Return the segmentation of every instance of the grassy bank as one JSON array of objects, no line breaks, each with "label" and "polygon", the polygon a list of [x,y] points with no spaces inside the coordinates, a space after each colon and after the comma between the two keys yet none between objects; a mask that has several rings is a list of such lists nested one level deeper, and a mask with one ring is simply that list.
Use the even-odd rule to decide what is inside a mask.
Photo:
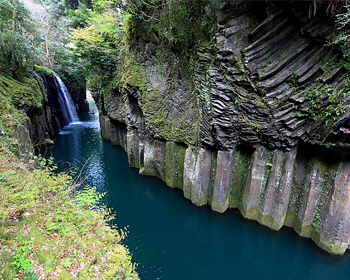
[{"label": "grassy bank", "polygon": [[123,232],[111,229],[106,223],[106,217],[110,217],[108,210],[102,207],[97,208],[95,205],[99,197],[93,188],[76,194],[69,175],[65,174],[55,175],[47,168],[29,171],[27,167],[12,157],[0,156],[0,235],[1,249],[0,272],[3,279],[13,279],[17,277],[21,279],[79,279],[136,279],[129,253],[120,243],[123,237]]}]

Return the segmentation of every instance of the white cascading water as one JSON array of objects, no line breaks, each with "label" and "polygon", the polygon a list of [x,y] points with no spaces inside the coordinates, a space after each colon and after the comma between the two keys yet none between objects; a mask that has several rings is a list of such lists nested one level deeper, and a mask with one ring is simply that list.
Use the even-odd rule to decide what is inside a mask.
[{"label": "white cascading water", "polygon": [[55,77],[59,85],[60,91],[61,94],[58,94],[59,100],[60,105],[63,113],[64,121],[64,125],[68,125],[69,123],[76,122],[79,120],[77,114],[75,106],[71,97],[65,85],[61,79],[57,76],[55,74]]}]

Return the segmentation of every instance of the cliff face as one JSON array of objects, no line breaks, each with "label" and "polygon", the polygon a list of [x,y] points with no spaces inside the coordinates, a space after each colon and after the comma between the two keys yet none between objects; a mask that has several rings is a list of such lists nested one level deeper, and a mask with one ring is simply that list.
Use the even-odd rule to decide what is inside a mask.
[{"label": "cliff face", "polygon": [[138,37],[138,47],[132,47],[124,64],[123,85],[109,91],[95,92],[101,112],[100,118],[102,135],[116,145],[122,145],[128,154],[130,166],[140,168],[140,174],[158,176],[170,186],[183,189],[184,196],[198,206],[210,204],[214,211],[223,212],[231,208],[238,208],[244,216],[276,230],[285,225],[292,227],[301,236],[310,238],[326,251],[342,255],[349,246],[350,217],[347,210],[350,206],[350,163],[348,159],[349,143],[349,78],[341,52],[325,46],[333,31],[332,26],[317,18],[309,19],[307,10],[302,3],[288,5],[280,3],[258,3],[250,2],[218,9],[208,5],[206,11],[216,15],[217,27],[212,43],[198,44],[187,60],[175,50],[165,50],[155,33],[150,32]]},{"label": "cliff face", "polygon": [[42,146],[48,145],[53,143],[52,138],[55,134],[51,120],[51,112],[48,106],[45,88],[41,78],[36,73],[17,73],[17,75],[11,72],[4,72],[0,74],[0,94],[2,102],[1,108],[0,127],[1,131],[0,136],[2,148],[2,152],[10,151],[26,162],[33,160],[33,155],[37,154]]}]

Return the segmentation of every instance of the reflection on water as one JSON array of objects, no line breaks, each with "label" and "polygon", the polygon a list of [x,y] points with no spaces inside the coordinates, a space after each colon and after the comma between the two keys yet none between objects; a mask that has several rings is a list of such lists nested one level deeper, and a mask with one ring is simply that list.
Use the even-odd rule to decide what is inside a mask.
[{"label": "reflection on water", "polygon": [[71,163],[84,167],[88,177],[87,182],[102,192],[107,192],[104,203],[116,212],[116,222],[120,228],[129,225],[129,234],[124,242],[133,255],[133,261],[139,263],[138,269],[141,279],[202,279],[266,279],[270,280],[307,279],[349,279],[350,271],[350,258],[348,253],[342,258],[332,258],[313,245],[311,241],[299,238],[291,229],[285,228],[278,232],[273,232],[253,222],[246,221],[235,211],[229,211],[223,214],[214,213],[207,207],[198,208],[184,198],[181,191],[172,189],[156,178],[144,177],[139,175],[137,170],[129,168],[125,152],[119,147],[112,147],[109,142],[102,141],[99,133],[98,114],[81,114],[80,122],[68,126],[58,136],[56,144],[51,151],[63,169]]}]

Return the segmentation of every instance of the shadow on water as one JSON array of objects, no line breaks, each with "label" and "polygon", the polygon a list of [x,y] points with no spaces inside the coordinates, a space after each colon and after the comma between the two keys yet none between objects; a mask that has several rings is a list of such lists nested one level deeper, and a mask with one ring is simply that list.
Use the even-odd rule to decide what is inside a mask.
[{"label": "shadow on water", "polygon": [[220,214],[211,211],[209,207],[196,207],[183,197],[181,190],[171,189],[158,179],[139,175],[138,170],[129,168],[126,153],[119,147],[111,146],[109,142],[102,140],[99,133],[98,114],[85,113],[80,116],[80,122],[67,126],[58,137],[55,145],[50,151],[59,163],[60,169],[67,168],[68,162],[78,164],[87,160],[85,168],[88,175],[87,183],[92,186],[96,186],[99,192],[107,192],[103,202],[116,211],[116,222],[120,228],[128,226],[129,233],[124,243],[130,250],[133,256],[133,261],[138,263],[138,269],[141,279],[255,279],[284,280],[293,279],[349,279],[350,271],[350,254],[346,254],[341,258],[333,258],[319,249],[309,240],[299,238],[290,228],[284,228],[278,232],[272,231],[253,222],[245,220],[237,211],[233,210]]}]

